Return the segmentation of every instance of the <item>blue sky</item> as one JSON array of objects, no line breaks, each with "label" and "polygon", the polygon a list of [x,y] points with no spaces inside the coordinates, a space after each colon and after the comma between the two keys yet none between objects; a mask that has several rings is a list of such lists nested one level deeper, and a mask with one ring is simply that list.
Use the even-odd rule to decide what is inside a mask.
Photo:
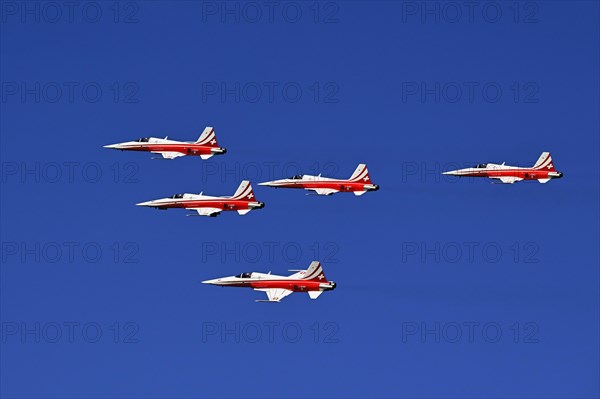
[{"label": "blue sky", "polygon": [[[599,111],[599,10],[597,2],[479,3],[475,9],[455,3],[387,2],[277,2],[272,9],[258,3],[182,2],[79,3],[72,9],[62,3],[1,1],[1,183],[1,393],[3,397],[544,397],[599,397],[598,151]],[[226,213],[216,218],[187,218],[184,211],[141,209],[132,204],[183,191],[229,196],[246,176],[254,183],[304,172],[346,177],[363,161],[380,191],[364,195],[306,196],[303,192],[255,187],[255,194],[267,207],[244,216]],[[306,266],[317,257],[338,288],[313,301],[303,294],[292,295],[279,304],[255,303],[264,293],[200,285],[201,280],[253,270],[280,274]],[[172,161],[153,161],[149,155],[105,150],[102,145],[147,136],[193,140],[210,124],[229,153],[206,161],[189,157]],[[485,162],[532,165],[543,151],[550,151],[564,178],[544,185],[534,182],[506,185],[440,176],[446,168]]]}]

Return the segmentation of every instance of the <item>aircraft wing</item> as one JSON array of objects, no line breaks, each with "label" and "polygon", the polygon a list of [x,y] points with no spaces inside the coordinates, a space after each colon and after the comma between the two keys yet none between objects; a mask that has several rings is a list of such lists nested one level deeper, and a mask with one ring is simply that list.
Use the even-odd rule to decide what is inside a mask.
[{"label": "aircraft wing", "polygon": [[285,297],[293,293],[293,291],[285,289],[274,288],[266,289],[261,289],[259,288],[254,290],[266,292],[268,297],[268,302],[278,302]]},{"label": "aircraft wing", "polygon": [[152,153],[160,154],[161,155],[166,159],[173,159],[179,157],[186,155],[185,154],[178,152],[170,152],[156,151],[152,151]]},{"label": "aircraft wing", "polygon": [[209,216],[213,217],[218,215],[223,210],[219,208],[202,207],[204,208],[189,208],[189,209],[197,211],[200,216]]},{"label": "aircraft wing", "polygon": [[312,190],[316,192],[316,194],[321,195],[330,195],[339,192],[338,190],[333,189],[321,188],[323,189],[317,188],[318,189],[311,188],[307,188],[307,190]]},{"label": "aircraft wing", "polygon": [[503,183],[508,184],[512,184],[519,181],[523,180],[522,178],[509,176],[504,176],[502,177],[492,177],[490,178],[498,179]]}]

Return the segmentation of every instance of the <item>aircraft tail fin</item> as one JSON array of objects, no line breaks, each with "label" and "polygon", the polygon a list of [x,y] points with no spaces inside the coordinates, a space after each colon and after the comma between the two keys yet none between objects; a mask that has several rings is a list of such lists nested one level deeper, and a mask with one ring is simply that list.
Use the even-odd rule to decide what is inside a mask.
[{"label": "aircraft tail fin", "polygon": [[359,164],[358,166],[352,175],[349,180],[351,181],[355,181],[368,184],[371,183],[370,177],[368,171],[366,164]]},{"label": "aircraft tail fin", "polygon": [[307,270],[302,272],[298,273],[300,279],[304,280],[327,281],[327,280],[324,274],[323,269],[319,261],[312,261]]},{"label": "aircraft tail fin", "polygon": [[218,145],[215,132],[213,127],[206,127],[195,143],[195,144],[206,145],[212,147],[218,147]]},{"label": "aircraft tail fin", "polygon": [[255,200],[255,198],[252,187],[249,181],[248,180],[243,180],[234,194],[231,198],[234,199],[238,199]]},{"label": "aircraft tail fin", "polygon": [[534,169],[538,169],[550,171],[555,171],[554,165],[551,156],[549,152],[543,152],[540,156],[537,161],[533,167]]}]

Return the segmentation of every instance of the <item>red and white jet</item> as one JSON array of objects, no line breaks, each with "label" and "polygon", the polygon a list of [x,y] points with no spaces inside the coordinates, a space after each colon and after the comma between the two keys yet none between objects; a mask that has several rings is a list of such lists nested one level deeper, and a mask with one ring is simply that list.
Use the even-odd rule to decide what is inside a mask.
[{"label": "red and white jet", "polygon": [[234,195],[230,197],[216,197],[203,195],[203,193],[197,194],[176,194],[171,197],[144,202],[135,205],[157,208],[162,210],[172,208],[183,208],[197,211],[198,215],[192,214],[186,216],[206,216],[215,217],[222,211],[237,211],[240,215],[244,215],[254,209],[260,209],[266,205],[262,202],[256,201],[249,181],[243,180]]},{"label": "red and white jet", "polygon": [[259,183],[259,185],[280,188],[300,188],[314,191],[319,195],[329,195],[340,192],[352,192],[356,195],[359,196],[369,191],[377,191],[379,186],[371,182],[367,168],[365,164],[359,164],[350,178],[346,180],[323,177],[319,174],[318,176],[306,175],[297,175],[287,179],[276,180],[268,182]]},{"label": "red and white jet", "polygon": [[168,140],[168,136],[163,139],[151,137],[147,138],[141,138],[136,141],[125,142],[103,146],[105,148],[132,151],[145,151],[157,154],[161,154],[164,159],[172,159],[188,155],[199,156],[203,159],[207,159],[218,154],[225,154],[227,150],[218,146],[215,132],[212,127],[206,127],[196,142],[184,142],[172,140]]},{"label": "red and white jet", "polygon": [[325,276],[321,265],[319,261],[313,261],[307,270],[289,270],[297,272],[289,276],[281,276],[256,272],[244,273],[236,276],[226,277],[203,281],[202,283],[214,285],[236,287],[245,287],[252,288],[257,291],[267,292],[268,300],[257,300],[257,302],[278,302],[285,297],[295,292],[307,292],[311,299],[316,299],[325,291],[336,289],[336,283],[332,281],[328,281]]},{"label": "red and white jet", "polygon": [[533,167],[528,168],[522,167],[509,166],[504,163],[500,165],[491,163],[485,164],[479,164],[474,167],[444,172],[442,174],[464,177],[485,177],[493,179],[498,179],[502,183],[511,184],[523,180],[537,180],[541,183],[546,183],[552,179],[563,177],[563,173],[556,171],[549,152],[543,152]]}]

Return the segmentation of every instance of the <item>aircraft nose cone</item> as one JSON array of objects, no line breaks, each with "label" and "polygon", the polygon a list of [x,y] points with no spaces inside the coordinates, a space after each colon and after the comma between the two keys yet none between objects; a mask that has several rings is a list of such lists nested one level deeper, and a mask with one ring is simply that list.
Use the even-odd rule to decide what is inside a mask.
[{"label": "aircraft nose cone", "polygon": [[456,170],[452,171],[443,172],[442,174],[445,175],[459,175],[459,172]]},{"label": "aircraft nose cone", "polygon": [[209,280],[202,281],[203,284],[210,284],[214,285],[219,283],[220,279],[211,279]]},{"label": "aircraft nose cone", "polygon": [[118,148],[118,144],[109,144],[111,145],[106,145],[102,147],[104,148],[112,149],[116,149]]},{"label": "aircraft nose cone", "polygon": [[145,202],[137,203],[136,206],[153,206],[153,201],[147,201]]}]

